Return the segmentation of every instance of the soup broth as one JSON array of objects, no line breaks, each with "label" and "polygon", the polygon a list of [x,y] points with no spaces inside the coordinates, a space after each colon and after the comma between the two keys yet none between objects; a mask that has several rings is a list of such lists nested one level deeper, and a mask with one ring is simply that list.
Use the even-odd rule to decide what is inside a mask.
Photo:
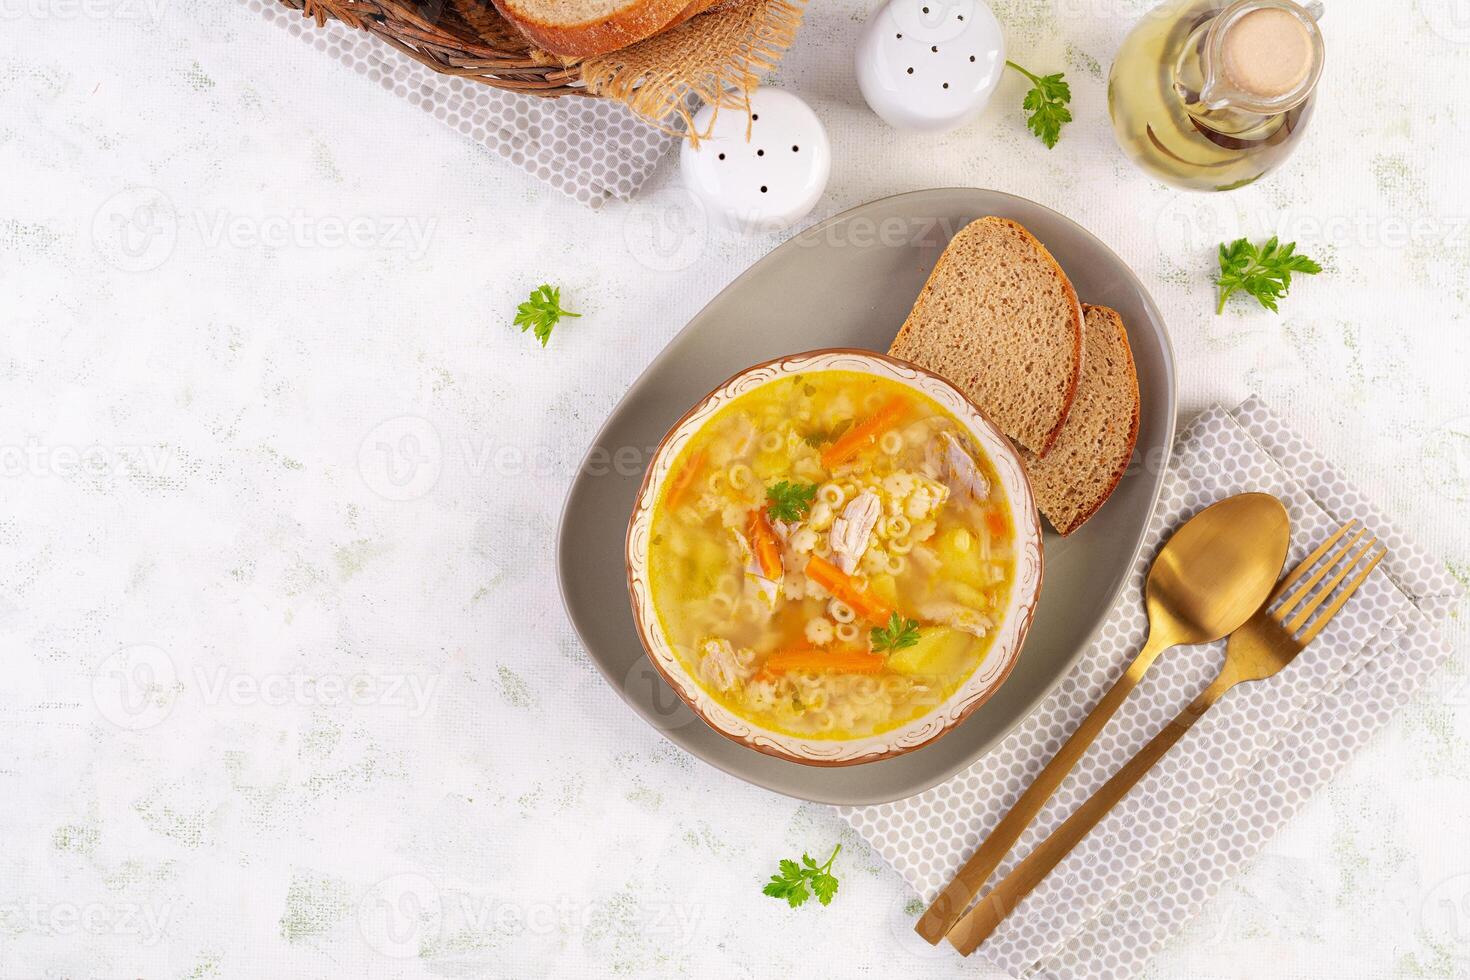
[{"label": "soup broth", "polygon": [[668,641],[693,677],[727,709],[763,727],[802,737],[849,739],[880,733],[922,716],[947,699],[984,661],[1007,603],[1012,581],[1014,529],[1010,507],[989,461],[953,416],[926,395],[892,380],[858,372],[818,371],[769,383],[740,396],[709,420],[680,452],[655,506],[649,547],[653,603]]}]

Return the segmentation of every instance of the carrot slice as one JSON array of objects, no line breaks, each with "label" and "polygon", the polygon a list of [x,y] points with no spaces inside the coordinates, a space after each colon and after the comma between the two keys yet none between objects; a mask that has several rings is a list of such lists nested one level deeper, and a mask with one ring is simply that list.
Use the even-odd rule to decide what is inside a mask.
[{"label": "carrot slice", "polygon": [[868,419],[850,429],[822,453],[821,462],[825,467],[830,468],[851,458],[861,451],[874,445],[884,433],[895,426],[909,411],[909,400],[902,396],[895,396],[878,408]]},{"label": "carrot slice", "polygon": [[986,519],[987,527],[991,534],[998,537],[1006,534],[1008,529],[1008,525],[1004,515],[997,511],[993,510],[987,512]]},{"label": "carrot slice", "polygon": [[790,673],[816,672],[823,673],[875,674],[884,671],[887,662],[882,656],[856,650],[839,650],[827,652],[818,650],[794,650],[774,654],[768,658],[762,666],[759,674],[767,677]]},{"label": "carrot slice", "polygon": [[703,467],[706,454],[704,450],[695,451],[677,475],[671,482],[666,497],[666,507],[672,509],[678,506],[684,495],[694,483]]},{"label": "carrot slice", "polygon": [[773,580],[777,579],[783,572],[782,551],[780,542],[771,526],[764,510],[755,510],[750,512],[748,535],[751,546],[764,577]]},{"label": "carrot slice", "polygon": [[883,600],[862,586],[853,578],[831,563],[818,556],[813,556],[806,567],[806,575],[827,591],[844,602],[866,621],[882,626],[887,623],[893,611]]}]

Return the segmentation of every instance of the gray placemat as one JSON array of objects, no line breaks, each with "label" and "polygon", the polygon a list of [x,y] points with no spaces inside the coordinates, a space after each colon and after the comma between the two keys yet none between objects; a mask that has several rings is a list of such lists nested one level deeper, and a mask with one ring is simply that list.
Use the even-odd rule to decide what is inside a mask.
[{"label": "gray placemat", "polygon": [[[1230,412],[1217,407],[1202,414],[1180,438],[1143,551],[1122,599],[1081,661],[1044,704],[991,754],[942,786],[899,803],[840,811],[928,902],[937,894],[1136,654],[1147,631],[1141,591],[1150,561],[1167,535],[1204,506],[1239,491],[1262,490],[1281,497],[1293,521],[1292,564],[1345,521],[1357,517],[1389,548],[1389,556],[1321,636],[1276,677],[1232,692],[1194,728],[1013,913],[976,954],[1015,977],[1120,978],[1132,976],[1266,841],[1417,690],[1450,650],[1434,626],[1463,595],[1444,567],[1407,538],[1256,398]],[[1168,652],[1139,686],[996,873],[1004,876],[1207,685],[1220,664],[1224,643]]]},{"label": "gray placemat", "polygon": [[[621,104],[601,99],[570,97],[551,99],[505,92],[464,78],[441,75],[397,51],[370,34],[330,21],[323,26],[274,0],[238,0],[248,8],[387,91],[410,102],[488,150],[589,207],[597,208],[611,198],[629,200],[647,179],[675,138],[645,123]],[[363,100],[372,100],[371,86],[364,86]]]}]

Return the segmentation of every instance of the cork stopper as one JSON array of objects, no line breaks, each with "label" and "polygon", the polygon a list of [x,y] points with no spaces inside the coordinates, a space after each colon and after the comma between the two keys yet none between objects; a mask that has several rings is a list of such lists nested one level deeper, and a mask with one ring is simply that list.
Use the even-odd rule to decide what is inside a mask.
[{"label": "cork stopper", "polygon": [[1299,90],[1312,73],[1317,61],[1313,39],[1303,19],[1280,7],[1264,7],[1247,12],[1232,23],[1221,40],[1221,66],[1230,85],[1242,92],[1266,101],[1284,98]]}]

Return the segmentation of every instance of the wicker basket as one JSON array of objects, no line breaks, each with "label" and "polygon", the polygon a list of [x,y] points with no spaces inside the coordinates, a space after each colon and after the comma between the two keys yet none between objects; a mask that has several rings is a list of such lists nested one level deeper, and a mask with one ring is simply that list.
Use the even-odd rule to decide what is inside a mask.
[{"label": "wicker basket", "polygon": [[539,96],[590,95],[580,84],[580,68],[556,62],[537,52],[499,16],[487,0],[281,0],[284,4],[314,18],[320,26],[332,18],[352,27],[367,30],[399,51],[440,73],[472,79],[497,88]]}]

